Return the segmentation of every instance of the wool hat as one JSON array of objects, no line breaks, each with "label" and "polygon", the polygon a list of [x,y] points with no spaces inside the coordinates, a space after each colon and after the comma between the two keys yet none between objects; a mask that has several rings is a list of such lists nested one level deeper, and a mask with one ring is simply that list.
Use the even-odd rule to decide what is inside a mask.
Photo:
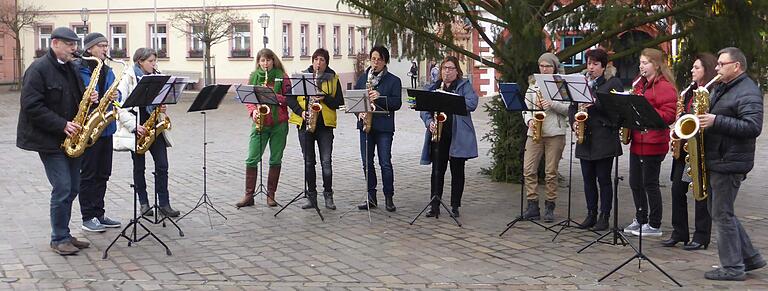
[{"label": "wool hat", "polygon": [[104,35],[100,33],[96,32],[92,32],[92,33],[87,34],[84,39],[84,50],[88,50],[89,49],[93,46],[101,42],[108,42],[108,41]]},{"label": "wool hat", "polygon": [[549,63],[553,65],[556,72],[558,68],[559,70],[560,64],[559,59],[555,54],[547,52],[547,53],[542,54],[538,59],[539,64],[543,61]]}]

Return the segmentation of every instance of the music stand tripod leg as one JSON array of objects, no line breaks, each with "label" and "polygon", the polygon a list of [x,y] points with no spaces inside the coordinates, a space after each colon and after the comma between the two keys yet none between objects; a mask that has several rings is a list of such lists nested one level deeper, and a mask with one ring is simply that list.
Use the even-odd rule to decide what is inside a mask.
[{"label": "music stand tripod leg", "polygon": [[[368,174],[370,163],[368,159],[368,151],[369,145],[370,133],[365,133],[366,137],[365,142],[365,151],[362,153],[364,161],[363,165],[363,169],[365,185],[366,190],[364,192],[364,196],[361,200],[365,202],[367,213],[369,219],[369,223],[372,224],[372,221],[370,197],[368,194],[368,183],[369,179]],[[339,219],[341,219],[349,213],[353,211],[357,206],[353,205],[350,209],[340,215]]]}]

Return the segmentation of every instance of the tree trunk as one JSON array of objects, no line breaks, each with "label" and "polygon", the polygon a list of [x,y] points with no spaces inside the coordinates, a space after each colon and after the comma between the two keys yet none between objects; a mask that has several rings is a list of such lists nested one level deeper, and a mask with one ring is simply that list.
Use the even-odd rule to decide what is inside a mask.
[{"label": "tree trunk", "polygon": [[205,68],[205,82],[204,80],[205,86],[212,84],[211,83],[212,78],[211,69],[211,64],[210,60],[211,60],[210,56],[211,44],[206,42],[205,45],[204,64]]},{"label": "tree trunk", "polygon": [[16,69],[15,76],[13,76],[17,79],[15,80],[17,84],[16,87],[17,90],[21,90],[22,84],[23,69],[22,50],[20,38],[18,32],[17,35],[16,39],[15,37],[16,45],[15,53]]}]

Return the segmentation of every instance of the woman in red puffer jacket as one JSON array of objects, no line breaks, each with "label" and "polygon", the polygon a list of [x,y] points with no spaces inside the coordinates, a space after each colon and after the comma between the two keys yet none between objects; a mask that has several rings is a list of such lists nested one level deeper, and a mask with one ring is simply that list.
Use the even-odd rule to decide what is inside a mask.
[{"label": "woman in red puffer jacket", "polygon": [[[669,129],[643,131],[632,130],[631,134],[629,183],[632,191],[636,212],[636,217],[632,223],[624,229],[625,232],[645,236],[661,236],[662,200],[659,185],[659,177],[661,164],[669,150]],[[640,58],[640,76],[633,89],[635,94],[643,95],[667,124],[672,124],[675,120],[677,91],[674,85],[674,79],[671,71],[666,64],[664,54],[660,50],[647,48],[642,51]]]}]

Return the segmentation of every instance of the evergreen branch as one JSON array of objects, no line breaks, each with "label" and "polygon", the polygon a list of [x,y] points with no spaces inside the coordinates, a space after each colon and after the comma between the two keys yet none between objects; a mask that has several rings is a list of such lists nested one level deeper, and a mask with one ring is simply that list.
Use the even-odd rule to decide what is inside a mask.
[{"label": "evergreen branch", "polygon": [[590,2],[587,0],[575,0],[569,4],[555,11],[553,11],[546,15],[543,22],[545,24],[553,21],[567,14],[572,12],[576,9]]}]

